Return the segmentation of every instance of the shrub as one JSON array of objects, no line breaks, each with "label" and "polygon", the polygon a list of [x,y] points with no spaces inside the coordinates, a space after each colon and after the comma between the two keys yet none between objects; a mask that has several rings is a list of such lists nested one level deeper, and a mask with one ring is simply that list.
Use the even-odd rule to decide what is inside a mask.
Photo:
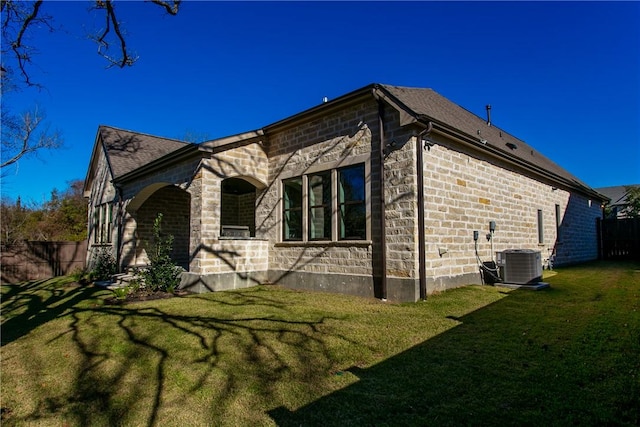
[{"label": "shrub", "polygon": [[117,264],[112,252],[111,248],[105,248],[101,248],[94,254],[92,262],[93,268],[90,274],[91,279],[99,281],[108,280],[117,272]]},{"label": "shrub", "polygon": [[141,273],[146,287],[154,291],[162,291],[173,292],[179,284],[179,277],[182,269],[174,264],[170,256],[174,237],[170,235],[163,236],[161,231],[162,213],[159,213],[154,221],[153,232],[153,240],[147,249],[150,265]]}]

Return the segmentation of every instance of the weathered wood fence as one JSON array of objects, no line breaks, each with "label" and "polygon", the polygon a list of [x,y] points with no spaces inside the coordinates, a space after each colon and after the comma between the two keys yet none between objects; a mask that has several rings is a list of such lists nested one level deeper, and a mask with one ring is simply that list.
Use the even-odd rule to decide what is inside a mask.
[{"label": "weathered wood fence", "polygon": [[0,263],[1,267],[1,282],[15,283],[23,281],[45,279],[65,275],[84,268],[87,251],[87,240],[79,242],[63,242],[29,241],[14,245],[2,246]]},{"label": "weathered wood fence", "polygon": [[610,260],[636,260],[640,261],[640,218],[630,218],[620,219],[615,218],[599,220],[598,226],[599,238],[600,258]]}]

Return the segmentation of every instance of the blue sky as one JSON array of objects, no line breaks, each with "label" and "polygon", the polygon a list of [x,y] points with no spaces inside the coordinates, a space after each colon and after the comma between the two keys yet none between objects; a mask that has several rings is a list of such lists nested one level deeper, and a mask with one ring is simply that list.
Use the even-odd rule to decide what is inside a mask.
[{"label": "blue sky", "polygon": [[151,3],[118,1],[115,8],[127,32],[127,45],[139,55],[138,63],[128,69],[108,68],[87,35],[104,24],[102,13],[88,11],[90,2],[44,2],[43,11],[53,16],[57,32],[35,31],[29,41],[40,50],[33,60],[32,78],[45,87],[4,94],[2,103],[18,112],[36,103],[47,112],[48,123],[62,132],[67,147],[20,161],[17,167],[3,172],[1,196],[39,203],[49,198],[52,189],[65,190],[69,181],[85,177],[98,126],[102,124],[178,139],[191,135],[210,139],[256,129],[321,103],[323,97],[334,98],[374,82],[403,86],[428,87],[484,118],[486,104],[492,104],[492,123],[525,141],[594,188],[640,183],[640,2],[252,2],[222,2],[184,1],[178,16],[169,16]]}]

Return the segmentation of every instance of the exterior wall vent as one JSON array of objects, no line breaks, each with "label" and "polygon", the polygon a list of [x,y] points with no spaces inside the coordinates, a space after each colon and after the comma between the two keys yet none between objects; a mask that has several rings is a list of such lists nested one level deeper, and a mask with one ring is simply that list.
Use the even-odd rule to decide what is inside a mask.
[{"label": "exterior wall vent", "polygon": [[500,268],[501,277],[505,283],[514,284],[530,284],[537,283],[542,281],[542,266],[541,251],[522,249],[511,249],[501,252],[497,252],[497,264]]}]

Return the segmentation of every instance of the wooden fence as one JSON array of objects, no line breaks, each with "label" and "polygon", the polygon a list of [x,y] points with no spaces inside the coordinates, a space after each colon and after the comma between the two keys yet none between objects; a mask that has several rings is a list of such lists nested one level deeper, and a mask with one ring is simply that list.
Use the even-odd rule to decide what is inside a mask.
[{"label": "wooden fence", "polygon": [[15,245],[2,247],[0,263],[1,267],[1,282],[15,283],[23,281],[45,279],[65,275],[86,268],[87,240],[79,242],[60,242],[30,241]]},{"label": "wooden fence", "polygon": [[634,218],[618,219],[614,218],[610,219],[599,220],[598,228],[599,232],[599,238],[600,258],[610,260],[636,260],[640,261],[640,218]]}]

